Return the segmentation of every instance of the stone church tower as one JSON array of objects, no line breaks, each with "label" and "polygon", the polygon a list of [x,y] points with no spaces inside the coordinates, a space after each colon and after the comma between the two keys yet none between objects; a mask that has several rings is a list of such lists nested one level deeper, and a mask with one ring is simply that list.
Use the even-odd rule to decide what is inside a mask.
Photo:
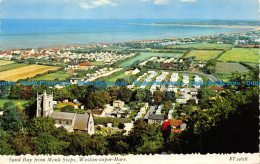
[{"label": "stone church tower", "polygon": [[38,95],[38,92],[37,95],[37,111],[36,116],[39,117],[46,117],[50,115],[53,111],[53,93],[51,94],[47,94],[46,91],[45,89],[42,95]]}]

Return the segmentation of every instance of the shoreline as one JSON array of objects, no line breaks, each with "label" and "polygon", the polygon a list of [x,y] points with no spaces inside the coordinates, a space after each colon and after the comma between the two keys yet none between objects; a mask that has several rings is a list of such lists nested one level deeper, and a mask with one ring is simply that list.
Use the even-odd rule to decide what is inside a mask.
[{"label": "shoreline", "polygon": [[[254,26],[242,26],[244,28],[241,28],[241,26],[235,26],[221,25],[222,26],[214,25],[186,25],[168,24],[138,24],[134,23],[132,24],[139,25],[148,25],[153,26],[151,25],[165,26],[169,25],[174,26],[184,26],[203,27],[222,28],[229,28],[238,29],[234,31],[220,32],[224,34],[233,34],[245,32],[250,31],[255,31],[260,30],[260,27]],[[1,48],[0,51],[5,51],[10,50],[15,48],[20,49],[32,48],[35,49],[43,48],[46,49],[54,47],[65,47],[69,45],[77,45],[75,44],[81,45],[81,44],[76,43],[73,43],[65,45],[63,44],[59,44],[53,45],[49,47],[41,46],[31,46],[19,48],[21,47],[14,46],[11,48]],[[172,38],[167,38],[156,37],[152,38],[145,38],[133,40],[130,40],[118,42],[109,41],[111,42],[105,42],[108,44],[113,44],[127,42],[134,41],[153,40],[159,40],[170,39]],[[206,34],[205,36],[213,35],[214,36],[219,35],[220,33],[216,33],[214,34]],[[82,44],[83,47],[85,44],[99,44],[97,43],[92,42],[87,43]],[[189,36],[192,37],[198,37],[202,35],[192,35],[194,36]],[[183,36],[178,38],[188,38]],[[234,28],[235,27],[237,28]]]},{"label": "shoreline", "polygon": [[239,25],[192,25],[176,24],[161,24],[151,23],[147,24],[133,23],[127,23],[130,25],[142,25],[157,26],[169,26],[184,27],[198,27],[213,28],[234,28],[247,29],[260,30],[260,27],[258,26]]}]

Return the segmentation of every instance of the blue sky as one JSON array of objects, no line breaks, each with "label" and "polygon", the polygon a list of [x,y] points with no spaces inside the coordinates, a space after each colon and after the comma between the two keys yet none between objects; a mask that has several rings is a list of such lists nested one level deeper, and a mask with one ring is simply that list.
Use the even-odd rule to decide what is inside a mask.
[{"label": "blue sky", "polygon": [[0,10],[1,18],[41,18],[46,19],[50,18],[55,19],[127,19],[136,19],[140,18],[147,19],[208,19],[233,20],[257,20],[259,11],[258,10],[259,7],[258,0],[0,0]]}]

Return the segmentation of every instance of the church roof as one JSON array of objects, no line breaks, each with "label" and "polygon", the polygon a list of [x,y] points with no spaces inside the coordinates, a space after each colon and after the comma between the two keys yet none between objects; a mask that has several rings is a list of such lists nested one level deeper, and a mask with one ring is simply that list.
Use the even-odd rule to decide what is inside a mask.
[{"label": "church roof", "polygon": [[87,114],[76,114],[76,116],[73,129],[82,130],[86,130],[88,126],[89,115]]},{"label": "church roof", "polygon": [[73,120],[75,116],[75,113],[61,112],[52,112],[49,116],[54,119],[69,120]]}]

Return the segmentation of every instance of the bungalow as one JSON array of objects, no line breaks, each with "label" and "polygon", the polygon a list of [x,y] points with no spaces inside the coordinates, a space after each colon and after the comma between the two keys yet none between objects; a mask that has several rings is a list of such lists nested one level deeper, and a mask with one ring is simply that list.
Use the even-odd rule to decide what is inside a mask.
[{"label": "bungalow", "polygon": [[137,67],[136,69],[127,71],[126,70],[125,75],[130,74],[136,75],[136,74],[140,72],[140,71]]},{"label": "bungalow", "polygon": [[42,55],[40,54],[31,54],[31,56],[30,54],[31,58],[37,59],[41,59],[42,57]]},{"label": "bungalow", "polygon": [[65,57],[61,59],[64,63],[69,62],[69,58],[67,57]]},{"label": "bungalow", "polygon": [[93,67],[95,66],[91,63],[87,62],[82,62],[84,63],[79,64],[79,69],[83,70],[87,70],[95,68]]},{"label": "bungalow", "polygon": [[206,65],[206,63],[201,61],[198,63],[198,64],[200,68],[207,66]]},{"label": "bungalow", "polygon": [[31,48],[27,48],[26,51],[32,54],[36,53],[36,51],[35,50]]},{"label": "bungalow", "polygon": [[70,63],[69,65],[68,63],[68,68],[71,69],[79,69],[79,64],[77,63]]},{"label": "bungalow", "polygon": [[113,102],[113,107],[116,108],[122,108],[124,106],[124,102],[119,100],[117,100]]},{"label": "bungalow", "polygon": [[4,57],[4,53],[2,52],[0,52],[0,58],[3,58]]},{"label": "bungalow", "polygon": [[172,130],[172,133],[179,133],[184,130],[186,129],[187,123],[186,125],[185,120],[177,120],[169,119]]},{"label": "bungalow", "polygon": [[157,124],[162,125],[162,124],[164,121],[164,115],[160,115],[153,114],[149,115],[148,120],[148,124]]},{"label": "bungalow", "polygon": [[12,53],[16,54],[20,54],[21,53],[20,50],[16,49],[14,49],[13,48]]}]

